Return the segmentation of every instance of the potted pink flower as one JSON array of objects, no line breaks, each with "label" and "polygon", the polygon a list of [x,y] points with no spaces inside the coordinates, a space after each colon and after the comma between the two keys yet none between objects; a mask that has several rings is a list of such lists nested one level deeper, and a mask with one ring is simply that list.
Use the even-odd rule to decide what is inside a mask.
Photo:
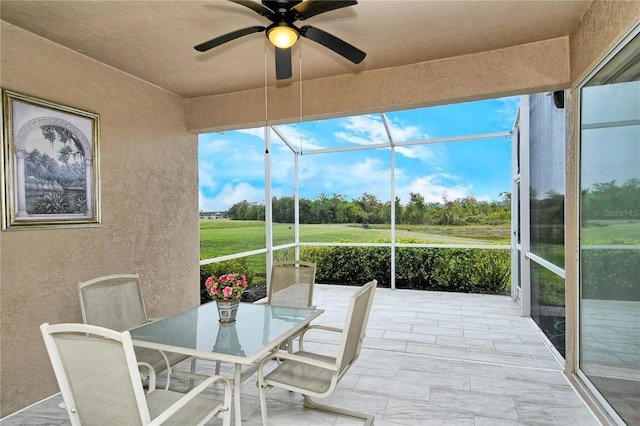
[{"label": "potted pink flower", "polygon": [[241,297],[247,287],[246,275],[230,273],[219,277],[211,276],[205,281],[205,288],[212,298],[217,303],[220,323],[232,323],[236,321],[236,315]]}]

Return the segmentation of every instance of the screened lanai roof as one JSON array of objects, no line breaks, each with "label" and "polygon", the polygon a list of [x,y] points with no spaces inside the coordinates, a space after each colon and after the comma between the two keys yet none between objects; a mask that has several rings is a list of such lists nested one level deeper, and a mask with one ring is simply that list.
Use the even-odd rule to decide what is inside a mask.
[{"label": "screened lanai roof", "polygon": [[[299,188],[301,197],[313,199],[320,194],[343,194],[349,199],[367,193],[379,194],[381,199],[390,200],[390,176],[393,168],[397,196],[405,203],[410,192],[424,193],[427,201],[440,202],[445,195],[450,199],[473,196],[480,200],[499,200],[501,192],[510,192],[511,133],[519,106],[519,97],[505,98],[425,108],[271,126],[269,137],[271,160],[271,194],[276,197],[293,194],[295,154],[299,155]],[[264,204],[264,128],[200,135],[200,211],[226,211],[233,203],[245,200]],[[222,157],[225,163],[242,164],[242,173],[221,166]],[[392,161],[389,151],[393,145],[395,155]]]}]

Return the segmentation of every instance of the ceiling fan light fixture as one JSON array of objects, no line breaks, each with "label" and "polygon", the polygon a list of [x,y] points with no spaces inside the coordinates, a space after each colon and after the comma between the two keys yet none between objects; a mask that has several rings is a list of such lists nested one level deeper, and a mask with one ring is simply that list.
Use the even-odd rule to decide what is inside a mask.
[{"label": "ceiling fan light fixture", "polygon": [[267,36],[272,44],[276,47],[283,49],[291,48],[297,41],[299,37],[299,33],[296,29],[289,25],[285,23],[280,23],[267,30]]}]

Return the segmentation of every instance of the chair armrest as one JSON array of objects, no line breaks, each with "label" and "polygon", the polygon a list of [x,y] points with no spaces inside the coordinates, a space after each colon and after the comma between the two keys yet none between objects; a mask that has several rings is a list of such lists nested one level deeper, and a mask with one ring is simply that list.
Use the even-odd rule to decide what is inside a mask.
[{"label": "chair armrest", "polygon": [[253,302],[253,304],[261,304],[259,305],[267,304],[268,300],[268,297],[263,297],[265,298],[262,298]]},{"label": "chair armrest", "polygon": [[261,361],[258,367],[258,374],[261,380],[263,376],[263,369],[265,364],[270,361],[275,359],[282,360],[289,360],[325,369],[331,371],[335,372],[338,370],[338,366],[334,363],[329,363],[325,361],[318,360],[310,357],[302,356],[285,352],[278,351],[270,354],[264,357]]},{"label": "chair armrest", "polygon": [[333,332],[342,333],[343,329],[335,327],[326,326],[320,325],[308,325],[304,330],[303,334],[307,332],[307,331],[314,330],[314,329]]},{"label": "chair armrest", "polygon": [[299,349],[303,351],[304,340],[305,334],[309,331],[318,330],[338,333],[342,333],[343,329],[335,327],[326,326],[320,325],[309,325],[303,329],[299,335]]},{"label": "chair armrest", "polygon": [[145,368],[149,372],[148,379],[149,380],[148,385],[148,391],[150,392],[156,389],[156,374],[155,370],[149,363],[143,362],[137,362],[138,366],[141,367]]},{"label": "chair armrest", "polygon": [[230,381],[224,376],[216,375],[218,376],[212,376],[206,379],[192,390],[186,394],[149,423],[149,426],[161,425],[168,420],[182,408],[184,407],[196,397],[210,386],[214,385],[218,382],[221,382],[224,386],[225,390],[224,395],[224,402],[221,411],[227,410],[231,410],[231,399],[232,391]]}]

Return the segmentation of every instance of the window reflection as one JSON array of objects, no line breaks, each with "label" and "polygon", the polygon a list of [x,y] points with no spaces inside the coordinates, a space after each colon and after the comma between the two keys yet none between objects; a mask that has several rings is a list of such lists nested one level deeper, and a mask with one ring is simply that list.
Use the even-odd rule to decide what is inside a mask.
[{"label": "window reflection", "polygon": [[640,409],[628,403],[637,399],[640,382],[640,251],[640,35],[627,45],[581,90],[581,244],[580,369],[607,400],[622,419],[629,424],[640,424]]},{"label": "window reflection", "polygon": [[558,276],[551,271],[533,262],[531,264],[531,292],[532,296],[531,305],[531,315],[534,320],[559,353],[565,357],[565,283],[564,279]]}]

